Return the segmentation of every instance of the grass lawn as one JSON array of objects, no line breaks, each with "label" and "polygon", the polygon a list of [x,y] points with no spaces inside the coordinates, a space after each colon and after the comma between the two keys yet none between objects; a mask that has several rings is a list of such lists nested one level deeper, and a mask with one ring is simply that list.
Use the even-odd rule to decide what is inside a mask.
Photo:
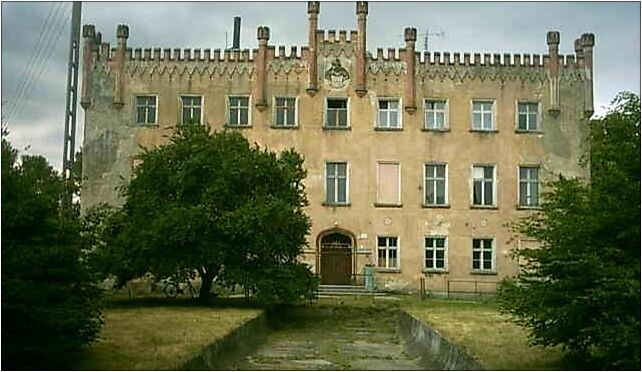
[{"label": "grass lawn", "polygon": [[109,308],[104,310],[104,325],[98,340],[83,351],[78,358],[77,370],[160,370],[177,369],[183,363],[200,352],[204,348],[215,340],[224,336],[242,324],[258,316],[263,310],[247,308],[225,308],[190,306],[166,306],[148,306]]},{"label": "grass lawn", "polygon": [[509,321],[508,316],[500,314],[495,303],[491,302],[482,302],[478,303],[465,301],[427,299],[423,301],[415,300],[402,302],[402,308],[440,332],[445,338],[466,350],[469,354],[473,355],[487,368],[497,370],[556,370],[565,369],[562,359],[563,353],[559,348],[545,348],[537,346],[529,346],[527,330]]}]

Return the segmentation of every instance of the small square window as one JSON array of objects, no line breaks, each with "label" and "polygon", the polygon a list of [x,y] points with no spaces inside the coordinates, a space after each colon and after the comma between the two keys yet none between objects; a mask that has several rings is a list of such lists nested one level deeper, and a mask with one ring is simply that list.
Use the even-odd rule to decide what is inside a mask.
[{"label": "small square window", "polygon": [[472,106],[472,112],[473,116],[472,127],[473,130],[487,131],[491,131],[495,130],[494,115],[494,101],[473,101]]},{"label": "small square window", "polygon": [[249,96],[228,96],[228,126],[249,126]]},{"label": "small square window", "polygon": [[518,130],[523,131],[537,131],[539,126],[538,123],[539,107],[539,103],[533,102],[518,102]]},{"label": "small square window", "polygon": [[425,119],[424,128],[431,130],[443,130],[447,128],[447,102],[444,100],[425,100]]},{"label": "small square window", "polygon": [[141,124],[156,124],[157,104],[157,96],[136,96],[136,123]]}]

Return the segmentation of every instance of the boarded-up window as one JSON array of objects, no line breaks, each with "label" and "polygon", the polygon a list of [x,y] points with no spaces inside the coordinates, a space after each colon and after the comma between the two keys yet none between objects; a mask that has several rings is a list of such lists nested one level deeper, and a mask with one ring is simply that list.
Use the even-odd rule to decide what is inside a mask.
[{"label": "boarded-up window", "polygon": [[377,171],[378,177],[377,204],[381,204],[396,205],[400,204],[400,169],[398,163],[384,162],[379,162]]}]

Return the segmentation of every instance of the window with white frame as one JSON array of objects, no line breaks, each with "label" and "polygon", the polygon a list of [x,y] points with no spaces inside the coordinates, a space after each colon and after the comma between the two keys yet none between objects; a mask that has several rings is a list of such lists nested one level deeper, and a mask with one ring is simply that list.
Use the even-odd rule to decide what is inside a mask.
[{"label": "window with white frame", "polygon": [[446,129],[448,125],[447,122],[447,101],[443,100],[425,100],[425,129],[440,130]]},{"label": "window with white frame", "polygon": [[296,110],[296,98],[292,97],[275,97],[275,120],[274,125],[281,127],[293,127],[297,125]]},{"label": "window with white frame", "polygon": [[472,269],[480,271],[494,271],[494,252],[493,254],[494,246],[494,239],[488,238],[482,238],[480,239],[473,239],[472,262]]},{"label": "window with white frame", "polygon": [[377,127],[382,128],[401,128],[399,117],[399,99],[380,98],[378,101],[378,112]]},{"label": "window with white frame", "polygon": [[181,96],[182,116],[182,124],[201,124],[202,110],[202,96]]},{"label": "window with white frame", "polygon": [[348,102],[347,98],[327,98],[326,122],[325,126],[329,128],[344,128],[348,127]]},{"label": "window with white frame", "polygon": [[377,203],[385,205],[398,205],[401,203],[400,198],[400,168],[399,163],[393,162],[377,162]]},{"label": "window with white frame", "polygon": [[431,270],[446,270],[447,258],[446,238],[444,237],[427,236],[425,239],[425,268]]},{"label": "window with white frame", "polygon": [[424,192],[425,196],[424,203],[426,205],[445,205],[448,203],[447,196],[447,168],[446,164],[425,164],[425,183]]},{"label": "window with white frame", "polygon": [[348,204],[348,187],[347,164],[346,162],[328,162],[326,165],[326,204]]},{"label": "window with white frame", "polygon": [[486,130],[490,131],[495,129],[494,116],[494,101],[473,101],[472,106],[472,112],[473,116],[472,129],[477,130],[485,131]]},{"label": "window with white frame", "polygon": [[248,96],[228,96],[228,125],[233,126],[249,126],[249,100],[250,100]]},{"label": "window with white frame", "polygon": [[518,130],[523,131],[534,131],[538,130],[538,121],[539,103],[535,102],[518,102]]},{"label": "window with white frame", "polygon": [[519,166],[519,205],[530,207],[539,205],[539,167],[533,166]]},{"label": "window with white frame", "polygon": [[399,254],[398,237],[377,237],[377,267],[385,269],[399,269]]},{"label": "window with white frame", "polygon": [[473,205],[478,206],[494,206],[495,184],[495,166],[489,165],[485,165],[481,166],[473,166]]},{"label": "window with white frame", "polygon": [[157,104],[157,96],[144,96],[136,96],[136,123],[141,124],[156,124]]}]

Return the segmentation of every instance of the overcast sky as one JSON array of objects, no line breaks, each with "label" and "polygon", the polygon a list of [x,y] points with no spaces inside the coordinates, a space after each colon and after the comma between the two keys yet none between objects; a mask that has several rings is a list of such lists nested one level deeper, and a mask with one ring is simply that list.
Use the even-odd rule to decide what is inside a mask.
[{"label": "overcast sky", "polygon": [[[595,34],[594,62],[595,100],[596,112],[601,114],[618,91],[628,90],[640,94],[640,2],[466,2],[450,3],[428,2],[369,2],[367,43],[369,51],[375,53],[377,47],[403,47],[403,28],[411,26],[416,27],[419,34],[444,32],[444,36],[430,37],[428,51],[511,53],[547,53],[546,31],[557,30],[561,33],[560,53],[573,54],[573,40],[586,31]],[[64,124],[65,95],[70,22],[64,25],[61,18],[71,13],[71,2],[60,8],[53,2],[6,2],[2,1],[2,81],[2,117],[9,122],[10,138],[15,147],[46,156],[56,168],[61,169]],[[129,47],[194,48],[224,48],[227,30],[230,45],[234,16],[242,16],[241,48],[256,48],[256,26],[269,26],[271,30],[270,45],[304,46],[307,42],[306,2],[83,2],[82,24],[92,23],[103,35],[103,40],[115,44],[116,24],[127,23],[130,28]],[[322,2],[319,23],[321,29],[356,29],[355,2]],[[48,44],[37,55],[43,57],[50,53],[47,64],[35,64],[30,71],[24,71],[39,41]],[[82,109],[78,106],[79,113],[76,146],[82,145],[83,119]],[[51,12],[54,17],[48,32],[41,34],[45,22]],[[423,35],[418,36],[418,49],[423,48]],[[23,75],[29,77],[18,90]]]}]

